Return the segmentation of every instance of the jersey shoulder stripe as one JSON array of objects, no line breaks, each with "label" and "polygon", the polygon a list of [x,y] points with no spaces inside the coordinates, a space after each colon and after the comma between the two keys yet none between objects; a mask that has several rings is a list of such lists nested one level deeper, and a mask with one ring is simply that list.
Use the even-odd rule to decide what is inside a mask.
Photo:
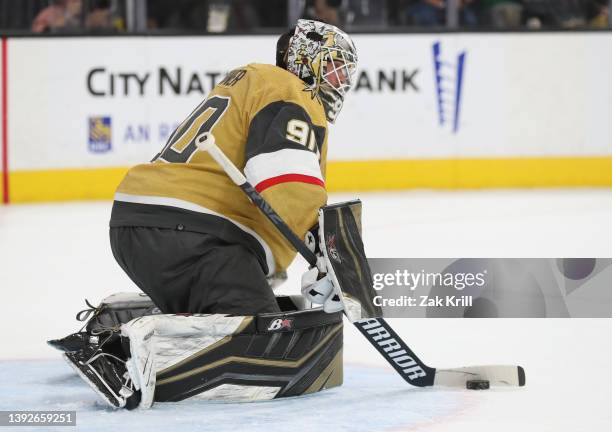
[{"label": "jersey shoulder stripe", "polygon": [[[246,164],[244,171],[248,181],[256,188],[265,186],[269,187],[275,184],[291,181],[302,181],[307,183],[316,184],[323,187],[325,186],[318,158],[316,154],[312,152],[299,149],[288,148],[272,152],[259,154],[249,159]],[[276,178],[274,182],[268,180]]]},{"label": "jersey shoulder stripe", "polygon": [[272,186],[277,185],[282,183],[295,182],[310,184],[320,186],[324,188],[325,186],[324,182],[320,179],[316,177],[299,174],[286,174],[270,178],[269,178],[259,183],[254,188],[260,193]]}]

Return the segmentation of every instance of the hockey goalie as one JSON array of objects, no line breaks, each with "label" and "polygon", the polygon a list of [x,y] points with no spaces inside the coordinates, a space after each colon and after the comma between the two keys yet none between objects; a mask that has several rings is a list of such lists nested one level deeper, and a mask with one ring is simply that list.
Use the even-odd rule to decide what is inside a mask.
[{"label": "hockey goalie", "polygon": [[[344,301],[337,291],[340,277],[364,279],[354,287],[368,287],[367,277],[357,271],[344,275],[334,274],[327,250],[333,255],[336,246],[320,240],[319,210],[326,205],[325,175],[327,146],[327,123],[334,123],[354,82],[358,55],[350,37],[334,26],[312,20],[299,20],[296,26],[278,39],[275,65],[251,64],[232,70],[173,132],[164,148],[150,162],[131,168],[117,189],[110,222],[110,241],[114,258],[143,294],[115,294],[77,315],[86,324],[80,332],[48,343],[59,349],[81,377],[112,407],[147,408],[155,402],[178,401],[188,398],[235,400],[259,400],[307,394],[342,384],[342,309],[367,317],[373,311],[361,310],[360,301]],[[286,277],[285,271],[297,252],[205,151],[198,151],[196,137],[213,132],[220,148],[298,237],[304,238],[322,259],[302,277],[302,296],[275,296],[272,288]]]},{"label": "hockey goalie", "polygon": [[[155,402],[179,401],[188,398],[234,401],[251,401],[302,395],[342,385],[342,309],[352,321],[380,316],[381,311],[373,306],[372,299],[375,294],[361,239],[360,215],[362,203],[355,201],[320,208],[317,228],[307,234],[307,240],[318,261],[302,278],[302,296],[275,296],[279,312],[257,314],[253,316],[226,314],[163,314],[146,294],[122,293],[112,295],[96,305],[77,313],[77,319],[86,322],[82,331],[48,343],[62,351],[71,366],[111,406],[132,409],[137,407],[148,408]],[[310,280],[315,272],[319,275],[315,283]],[[313,308],[311,303],[323,305]]]}]

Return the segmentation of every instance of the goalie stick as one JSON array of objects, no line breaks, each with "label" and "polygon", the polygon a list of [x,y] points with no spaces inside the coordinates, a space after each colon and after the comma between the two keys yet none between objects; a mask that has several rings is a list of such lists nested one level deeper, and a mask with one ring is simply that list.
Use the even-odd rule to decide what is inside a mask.
[{"label": "goalie stick", "polygon": [[[355,326],[401,376],[407,383],[418,387],[441,386],[477,388],[489,388],[477,386],[479,382],[487,382],[493,385],[520,386],[525,386],[525,375],[524,370],[521,366],[507,365],[498,365],[476,366],[447,369],[433,368],[422,362],[382,317],[361,319],[352,322]],[[274,225],[279,231],[306,260],[312,266],[316,266],[317,257],[306,245],[290,228],[266,201],[247,180],[243,173],[235,166],[216,144],[214,137],[209,131],[196,136],[196,144],[200,150],[208,152],[211,156],[222,168],[234,183],[241,188],[251,200]],[[478,383],[471,387],[469,383]]]}]

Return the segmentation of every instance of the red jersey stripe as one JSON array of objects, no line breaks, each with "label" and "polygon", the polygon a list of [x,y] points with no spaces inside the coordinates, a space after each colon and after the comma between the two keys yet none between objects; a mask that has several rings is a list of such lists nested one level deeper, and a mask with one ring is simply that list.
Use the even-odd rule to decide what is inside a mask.
[{"label": "red jersey stripe", "polygon": [[255,186],[255,189],[260,193],[266,189],[270,187],[281,183],[292,182],[298,182],[312,184],[320,186],[325,188],[324,182],[318,178],[311,176],[300,174],[286,174],[274,177],[262,181]]}]

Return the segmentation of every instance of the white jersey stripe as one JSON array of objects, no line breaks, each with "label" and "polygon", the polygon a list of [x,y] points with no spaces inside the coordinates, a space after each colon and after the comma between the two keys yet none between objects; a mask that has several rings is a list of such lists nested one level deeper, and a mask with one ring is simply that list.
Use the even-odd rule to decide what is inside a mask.
[{"label": "white jersey stripe", "polygon": [[268,275],[274,274],[275,270],[275,259],[269,246],[256,232],[242,224],[231,219],[226,216],[206,208],[190,202],[174,198],[155,196],[146,196],[126,194],[117,192],[113,198],[117,201],[142,204],[159,205],[169,206],[197,212],[216,216],[224,219],[236,225],[238,228],[254,237],[260,244],[264,250],[267,264],[269,270]]},{"label": "white jersey stripe", "polygon": [[318,156],[314,153],[306,150],[290,149],[283,149],[275,152],[258,154],[247,161],[244,171],[247,180],[254,186],[268,179],[288,174],[299,174],[316,178],[324,182],[319,163]]}]

